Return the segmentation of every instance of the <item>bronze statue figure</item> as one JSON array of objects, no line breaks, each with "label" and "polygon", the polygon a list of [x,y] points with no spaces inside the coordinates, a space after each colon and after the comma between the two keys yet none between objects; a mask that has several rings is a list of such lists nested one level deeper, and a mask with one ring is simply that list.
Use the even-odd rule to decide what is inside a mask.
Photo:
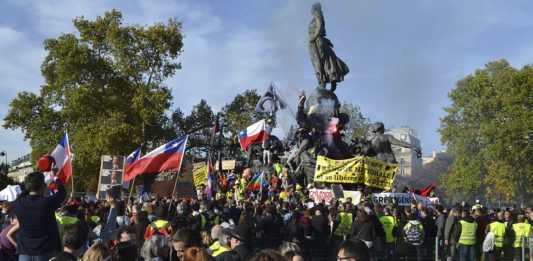
[{"label": "bronze statue figure", "polygon": [[349,71],[348,66],[340,59],[336,56],[333,50],[333,45],[330,40],[326,38],[325,24],[320,3],[316,3],[312,5],[311,11],[314,19],[309,23],[309,50],[312,62],[319,85],[318,88],[325,89],[327,83],[330,83],[330,89],[333,93],[335,91],[337,82],[343,81],[344,77]]},{"label": "bronze statue figure", "polygon": [[366,157],[367,156],[373,157],[379,160],[385,161],[389,163],[397,163],[397,162],[392,150],[391,145],[394,145],[412,149],[416,152],[418,156],[421,156],[421,149],[409,143],[399,140],[388,134],[384,134],[385,129],[383,122],[375,122],[372,126],[373,137],[369,141],[369,147],[366,153]]}]

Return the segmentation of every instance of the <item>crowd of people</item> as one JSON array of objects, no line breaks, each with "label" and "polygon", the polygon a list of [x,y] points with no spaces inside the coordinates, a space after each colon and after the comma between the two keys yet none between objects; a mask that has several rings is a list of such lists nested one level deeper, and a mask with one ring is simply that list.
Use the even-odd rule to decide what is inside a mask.
[{"label": "crowd of people", "polygon": [[[139,203],[107,197],[105,201],[95,202],[76,197],[67,198],[67,193],[60,181],[56,181],[57,192],[51,196],[44,196],[48,191],[42,172],[33,172],[25,178],[25,191],[14,202],[4,202],[2,206],[3,227],[0,236],[1,260],[234,260],[434,260],[436,255],[442,260],[522,260],[522,248],[532,249],[532,236],[533,210],[529,208],[521,210],[514,207],[488,210],[480,205],[458,204],[448,209],[440,205],[430,209],[414,202],[413,207],[399,207],[394,204],[376,205],[364,198],[358,203],[349,198],[344,201],[314,202],[308,198],[307,191],[300,188],[286,192],[280,188],[266,198],[238,197],[239,189],[234,197],[221,194],[209,201],[204,194],[193,198],[175,200],[162,198]],[[236,183],[247,181],[245,177],[240,177]],[[274,183],[274,175],[268,180]]]}]

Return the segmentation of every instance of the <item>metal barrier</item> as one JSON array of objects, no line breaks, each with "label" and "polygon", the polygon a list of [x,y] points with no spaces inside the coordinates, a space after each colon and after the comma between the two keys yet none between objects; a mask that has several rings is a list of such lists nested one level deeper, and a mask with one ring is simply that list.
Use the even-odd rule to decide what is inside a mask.
[{"label": "metal barrier", "polygon": [[[384,238],[379,238],[374,241],[371,250],[372,260],[398,261],[439,260],[446,260],[453,257],[451,260],[460,260],[460,252],[463,248],[456,245],[445,246],[443,240],[438,238],[427,238],[418,246],[408,245],[403,239],[398,239],[393,243],[387,244]],[[336,260],[338,250],[333,246],[338,246],[338,244],[329,239],[315,240],[317,239],[310,240],[304,239],[298,243],[304,256],[305,260],[317,261],[326,260]],[[524,237],[523,240],[522,248],[514,248],[512,244],[503,248],[500,252],[496,260],[509,261],[516,260],[520,260],[524,261],[529,260],[528,239]],[[275,242],[264,239],[256,239],[253,244],[256,253],[264,249],[277,249],[282,240],[274,240]],[[494,254],[491,252],[483,252],[481,242],[473,247],[475,252],[476,260],[489,260],[488,256]]]}]

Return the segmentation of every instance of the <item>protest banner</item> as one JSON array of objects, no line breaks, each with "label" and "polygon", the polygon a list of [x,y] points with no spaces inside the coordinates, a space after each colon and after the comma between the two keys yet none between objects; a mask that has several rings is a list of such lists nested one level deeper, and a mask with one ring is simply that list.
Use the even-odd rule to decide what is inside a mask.
[{"label": "protest banner", "polygon": [[395,173],[397,169],[397,164],[393,164],[370,158],[364,157],[356,157],[344,160],[335,160],[327,158],[323,156],[318,156],[315,172],[315,182],[340,183],[359,184],[363,184],[377,188],[387,190],[391,187]]},{"label": "protest banner", "polygon": [[196,189],[198,189],[203,185],[205,187],[208,174],[208,168],[207,166],[203,166],[193,171],[193,175],[194,185]]},{"label": "protest banner", "polygon": [[122,187],[123,179],[123,175],[125,167],[125,156],[107,155],[103,155],[101,158],[101,166],[98,187],[96,195],[98,199],[105,199],[108,191],[111,187],[119,185]]},{"label": "protest banner", "polygon": [[371,198],[374,204],[386,205],[389,203],[393,203],[399,206],[411,206],[414,198],[418,202],[422,202],[425,207],[433,207],[431,200],[425,197],[416,194],[406,193],[373,193]]},{"label": "protest banner", "polygon": [[[327,204],[329,204],[334,197],[334,193],[332,190],[326,189],[310,189],[309,192],[309,198],[313,200],[315,202],[319,203],[323,201]],[[351,191],[343,190],[344,198],[337,199],[341,202],[345,202],[348,197],[352,199],[352,203],[357,205],[360,201],[361,196],[361,192],[359,191]]]},{"label": "protest banner", "polygon": [[[236,160],[222,160],[222,170],[231,170],[235,169],[236,164]],[[215,170],[218,170],[219,164],[219,162],[217,161],[214,166]]]}]

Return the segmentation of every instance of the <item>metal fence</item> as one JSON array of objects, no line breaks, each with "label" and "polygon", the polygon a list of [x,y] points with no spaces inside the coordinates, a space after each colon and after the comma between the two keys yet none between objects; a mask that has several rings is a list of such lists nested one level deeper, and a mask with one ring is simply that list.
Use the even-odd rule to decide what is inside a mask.
[{"label": "metal fence", "polygon": [[[528,238],[523,238],[523,243],[521,248],[515,248],[511,244],[500,249],[495,249],[489,252],[483,252],[482,248],[482,244],[477,244],[470,249],[464,246],[454,245],[445,246],[442,239],[434,238],[427,238],[418,246],[408,245],[404,240],[398,239],[394,243],[387,244],[383,238],[377,238],[373,243],[371,249],[372,260],[399,261],[438,260],[471,260],[470,257],[464,259],[460,259],[460,255],[468,253],[472,249],[475,259],[483,261],[488,260],[523,261],[530,260],[530,254],[528,246]],[[318,261],[325,260],[336,260],[339,242],[335,242],[329,239],[315,240],[317,239],[309,240],[305,239],[298,243],[306,260]],[[279,246],[280,240],[256,239],[253,244],[255,252],[259,252],[264,249],[275,249]]]}]

